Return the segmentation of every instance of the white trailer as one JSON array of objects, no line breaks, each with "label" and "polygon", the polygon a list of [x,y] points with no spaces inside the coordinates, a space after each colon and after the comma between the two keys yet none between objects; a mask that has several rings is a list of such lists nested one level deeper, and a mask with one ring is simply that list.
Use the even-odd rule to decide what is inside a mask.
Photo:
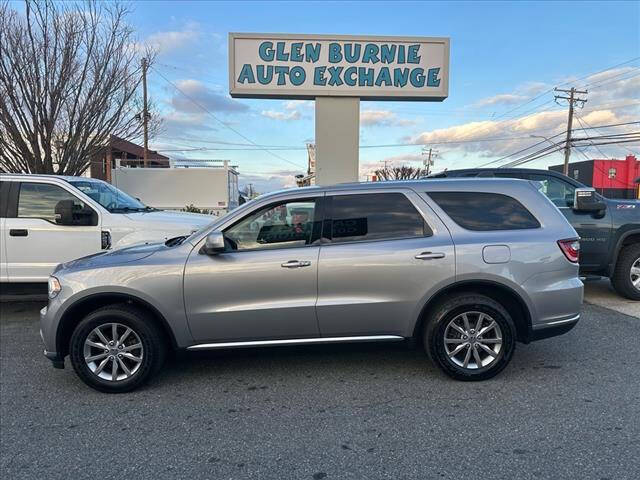
[{"label": "white trailer", "polygon": [[146,205],[162,209],[173,210],[179,210],[191,205],[202,210],[208,210],[214,215],[221,215],[237,207],[239,199],[238,178],[238,172],[225,161],[223,166],[202,167],[158,168],[141,168],[119,167],[115,168],[112,173],[112,184],[132,196],[140,199]]}]

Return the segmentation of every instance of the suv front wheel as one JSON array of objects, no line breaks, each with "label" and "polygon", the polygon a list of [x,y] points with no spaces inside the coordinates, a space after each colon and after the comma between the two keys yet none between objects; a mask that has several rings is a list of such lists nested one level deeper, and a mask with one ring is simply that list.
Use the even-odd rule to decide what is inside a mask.
[{"label": "suv front wheel", "polygon": [[458,380],[473,381],[489,379],[497,374],[507,366],[514,353],[516,333],[513,321],[504,307],[494,300],[483,295],[469,293],[455,295],[439,305],[433,312],[425,330],[424,344],[427,352],[432,361],[451,377]]},{"label": "suv front wheel", "polygon": [[611,278],[612,285],[619,294],[632,300],[640,300],[640,244],[636,243],[625,247],[621,250],[617,260],[614,272]]},{"label": "suv front wheel", "polygon": [[109,393],[114,393],[131,391],[144,383],[160,369],[164,360],[166,348],[164,340],[153,319],[146,312],[125,304],[104,307],[91,313],[78,324],[72,335],[70,343],[70,357],[73,368],[81,379],[92,388]]}]

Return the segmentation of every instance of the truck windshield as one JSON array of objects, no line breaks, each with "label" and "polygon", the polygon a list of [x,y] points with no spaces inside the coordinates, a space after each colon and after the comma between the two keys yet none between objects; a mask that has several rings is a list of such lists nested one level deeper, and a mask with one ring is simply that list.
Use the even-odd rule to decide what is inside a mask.
[{"label": "truck windshield", "polygon": [[135,211],[144,211],[153,209],[144,205],[143,203],[111,185],[105,182],[86,180],[70,181],[72,185],[97,202],[110,212],[115,213],[125,213]]}]

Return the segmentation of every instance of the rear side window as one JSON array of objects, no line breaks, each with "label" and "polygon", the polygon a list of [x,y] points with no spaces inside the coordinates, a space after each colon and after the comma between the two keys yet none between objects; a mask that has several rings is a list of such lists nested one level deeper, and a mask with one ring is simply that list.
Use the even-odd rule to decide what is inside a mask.
[{"label": "rear side window", "polygon": [[376,193],[371,194],[336,195],[331,197],[331,237],[333,242],[371,241],[376,240],[406,238],[429,236],[433,234],[422,217],[405,195],[398,193]]},{"label": "rear side window", "polygon": [[540,224],[534,216],[517,200],[507,195],[492,193],[462,192],[430,192],[429,196],[459,225],[467,230],[482,231],[528,229],[539,228]]}]

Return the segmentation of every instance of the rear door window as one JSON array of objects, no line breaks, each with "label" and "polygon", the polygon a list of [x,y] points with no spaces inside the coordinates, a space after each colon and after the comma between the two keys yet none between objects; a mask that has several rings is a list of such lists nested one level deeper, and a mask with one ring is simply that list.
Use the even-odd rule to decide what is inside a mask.
[{"label": "rear door window", "polygon": [[[432,232],[420,214],[406,196],[400,193],[370,193],[366,194],[337,195],[328,197],[331,205],[330,214],[331,219],[330,236],[333,243],[408,238],[430,236]],[[329,233],[325,227],[324,235],[328,237]]]},{"label": "rear door window", "polygon": [[477,231],[510,230],[539,228],[541,223],[517,200],[509,196],[495,193],[461,192],[431,192],[427,193],[445,212],[452,220],[465,229]]}]

